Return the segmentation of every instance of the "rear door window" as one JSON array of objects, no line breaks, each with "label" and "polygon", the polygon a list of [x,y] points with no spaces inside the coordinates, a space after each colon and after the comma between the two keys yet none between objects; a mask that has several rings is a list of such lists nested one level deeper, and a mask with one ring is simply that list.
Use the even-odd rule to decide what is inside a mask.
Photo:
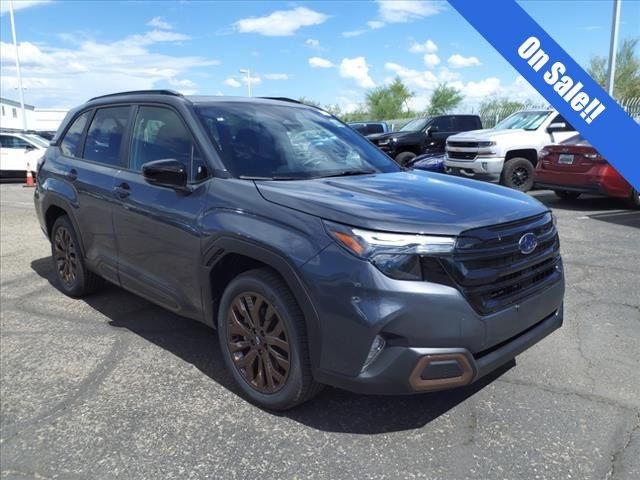
[{"label": "rear door window", "polygon": [[441,116],[443,117],[438,117],[434,119],[432,125],[437,128],[437,132],[448,132],[453,131],[452,120],[452,116]]},{"label": "rear door window", "polygon": [[103,164],[111,166],[122,166],[121,148],[122,142],[127,126],[130,110],[130,106],[123,106],[121,107],[111,107],[98,109],[94,117],[88,130],[84,149],[83,158]]},{"label": "rear door window", "polygon": [[382,124],[374,123],[372,124],[367,124],[367,134],[375,134],[384,133],[384,128]]},{"label": "rear door window", "polygon": [[67,131],[60,145],[63,154],[70,157],[79,157],[79,148],[84,130],[92,112],[88,111],[76,118]]},{"label": "rear door window", "polygon": [[453,117],[453,131],[468,131],[473,130],[479,128],[476,120],[474,117],[464,116],[460,116],[458,117]]},{"label": "rear door window", "polygon": [[168,108],[149,106],[140,106],[136,115],[130,151],[130,168],[141,172],[143,164],[151,161],[163,159],[174,159],[184,164],[189,174],[189,181],[196,182],[207,178],[208,174],[205,162],[190,133],[177,113]]}]

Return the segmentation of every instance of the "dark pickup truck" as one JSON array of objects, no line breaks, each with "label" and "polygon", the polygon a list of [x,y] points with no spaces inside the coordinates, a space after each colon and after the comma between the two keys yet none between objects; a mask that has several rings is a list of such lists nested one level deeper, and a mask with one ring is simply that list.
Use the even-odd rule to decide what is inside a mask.
[{"label": "dark pickup truck", "polygon": [[417,156],[424,153],[444,153],[446,141],[449,136],[462,132],[482,129],[481,119],[476,115],[443,115],[433,117],[417,118],[411,121],[395,132],[368,136],[369,140],[394,159],[399,165],[406,165]]}]

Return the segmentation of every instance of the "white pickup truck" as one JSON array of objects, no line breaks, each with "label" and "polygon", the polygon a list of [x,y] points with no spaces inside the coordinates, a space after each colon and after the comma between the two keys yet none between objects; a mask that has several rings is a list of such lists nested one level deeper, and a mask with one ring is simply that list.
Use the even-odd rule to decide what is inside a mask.
[{"label": "white pickup truck", "polygon": [[578,133],[556,110],[527,110],[514,113],[499,123],[492,129],[470,131],[451,136],[447,141],[445,151],[445,169],[446,173],[495,182],[499,182],[503,185],[526,192],[533,187],[535,166],[538,160],[538,153],[544,146],[562,141]]}]

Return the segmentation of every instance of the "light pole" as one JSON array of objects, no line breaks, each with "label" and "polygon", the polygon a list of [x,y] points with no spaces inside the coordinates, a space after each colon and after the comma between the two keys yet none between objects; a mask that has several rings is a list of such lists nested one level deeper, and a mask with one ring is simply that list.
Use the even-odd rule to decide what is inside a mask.
[{"label": "light pole", "polygon": [[248,91],[248,96],[251,97],[251,80],[250,69],[240,69],[239,72],[243,74],[246,74],[246,78]]},{"label": "light pole", "polygon": [[25,112],[21,73],[18,44],[17,45],[16,34],[13,5],[13,1],[9,0],[10,21],[11,25],[12,32],[12,36],[15,52],[15,59],[18,81],[18,87],[20,103],[21,107],[22,117],[23,130],[26,131],[27,129],[27,124]]},{"label": "light pole", "polygon": [[615,81],[616,55],[620,15],[620,0],[613,0],[613,11],[612,26],[608,67],[607,93],[613,98],[613,93]]}]

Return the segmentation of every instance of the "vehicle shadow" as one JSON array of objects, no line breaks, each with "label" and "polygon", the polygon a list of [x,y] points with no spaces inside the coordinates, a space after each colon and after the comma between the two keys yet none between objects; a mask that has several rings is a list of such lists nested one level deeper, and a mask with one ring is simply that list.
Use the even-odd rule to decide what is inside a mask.
[{"label": "vehicle shadow", "polygon": [[[516,365],[513,361],[468,387],[448,391],[402,396],[367,396],[327,387],[314,399],[292,410],[284,412],[268,412],[273,415],[285,417],[320,431],[363,434],[371,434],[401,431],[422,427],[469,398]],[[230,375],[225,370],[215,331],[200,323],[169,312],[112,284],[107,284],[99,292],[77,301],[83,301],[107,318],[110,326],[131,332],[193,365],[210,378],[233,393],[239,394]],[[31,269],[57,289],[50,256],[31,261]]]},{"label": "vehicle shadow", "polygon": [[564,200],[557,197],[552,191],[538,190],[529,192],[532,196],[550,208],[555,208],[579,212],[606,211],[617,210],[629,210],[623,199],[614,198],[589,195],[581,195],[578,199],[572,200]]},{"label": "vehicle shadow", "polygon": [[551,209],[555,208],[577,212],[585,212],[585,216],[591,219],[618,225],[640,228],[640,211],[631,210],[622,199],[584,195],[574,200],[562,200],[555,196],[554,192],[546,191],[535,191],[532,196],[540,201]]}]

